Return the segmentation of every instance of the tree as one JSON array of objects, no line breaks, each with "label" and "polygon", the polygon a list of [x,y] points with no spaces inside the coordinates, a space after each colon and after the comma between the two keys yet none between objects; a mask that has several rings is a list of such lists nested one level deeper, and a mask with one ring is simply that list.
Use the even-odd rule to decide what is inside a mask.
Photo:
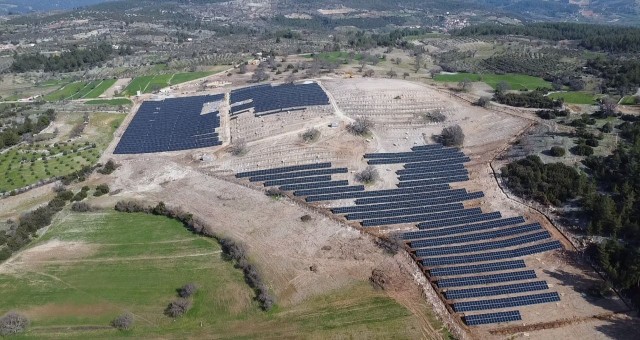
[{"label": "tree", "polygon": [[414,72],[416,73],[419,71],[422,66],[423,60],[423,56],[421,52],[417,52],[415,55],[414,60]]},{"label": "tree", "polygon": [[321,134],[319,130],[315,128],[308,128],[301,136],[303,140],[303,141],[309,143],[314,142],[318,140]]},{"label": "tree", "polygon": [[551,148],[549,154],[555,157],[561,157],[565,155],[566,154],[566,150],[564,148],[557,146],[555,146]]},{"label": "tree", "polygon": [[403,79],[407,80],[405,79],[411,75],[407,72],[404,72],[403,75]]},{"label": "tree", "polygon": [[397,77],[397,73],[392,69],[388,71],[387,74],[388,77],[393,79],[393,78]]},{"label": "tree", "polygon": [[400,65],[402,61],[402,59],[398,57],[398,58],[395,59],[395,63],[396,65]]},{"label": "tree", "polygon": [[373,127],[373,123],[366,117],[357,117],[354,121],[348,125],[347,126],[347,130],[351,133],[355,135],[362,136],[368,135],[370,133],[370,129]]},{"label": "tree", "polygon": [[247,71],[247,65],[246,63],[242,63],[238,68],[238,73],[241,74],[245,74]]},{"label": "tree", "polygon": [[599,101],[600,112],[601,112],[603,116],[607,117],[614,116],[617,114],[617,102],[610,98],[611,97],[607,97]]},{"label": "tree", "polygon": [[251,78],[252,82],[258,82],[265,81],[269,79],[269,76],[264,69],[264,67],[259,67],[254,73]]},{"label": "tree", "polygon": [[379,178],[379,174],[377,170],[374,166],[368,166],[367,168],[360,172],[355,174],[355,180],[358,182],[366,184],[371,184],[376,182]]},{"label": "tree", "polygon": [[134,322],[134,318],[133,314],[129,313],[125,313],[120,315],[111,321],[111,326],[119,330],[129,330],[133,328]]},{"label": "tree", "polygon": [[373,77],[373,76],[375,73],[376,72],[372,69],[368,69],[364,71],[363,76],[364,77]]},{"label": "tree", "polygon": [[229,146],[228,151],[230,153],[235,156],[240,156],[244,155],[247,151],[247,144],[245,140],[243,139],[237,139]]},{"label": "tree", "polygon": [[0,336],[6,336],[23,332],[26,330],[30,323],[30,320],[26,316],[19,314],[15,312],[9,312],[0,318]]},{"label": "tree", "polygon": [[469,78],[465,78],[458,83],[458,87],[463,91],[469,91],[472,85],[472,83],[470,79]]},{"label": "tree", "polygon": [[500,81],[496,86],[495,92],[498,93],[503,93],[509,90],[510,90],[510,85],[505,81]]},{"label": "tree", "polygon": [[462,146],[464,142],[465,136],[462,129],[458,124],[453,126],[447,127],[443,129],[439,139],[440,143],[446,146]]},{"label": "tree", "polygon": [[611,133],[613,131],[613,127],[611,123],[609,121],[602,126],[601,131],[604,133]]},{"label": "tree", "polygon": [[182,316],[188,312],[192,306],[192,302],[188,299],[184,298],[180,298],[171,302],[165,309],[164,314],[170,317],[175,318]]},{"label": "tree", "polygon": [[194,283],[189,283],[182,286],[182,287],[178,289],[178,295],[182,298],[186,298],[190,297],[197,292],[198,288],[196,284]]},{"label": "tree", "polygon": [[476,105],[480,106],[481,107],[486,107],[490,104],[491,100],[491,98],[486,96],[482,96],[484,97],[480,97],[476,103]]}]

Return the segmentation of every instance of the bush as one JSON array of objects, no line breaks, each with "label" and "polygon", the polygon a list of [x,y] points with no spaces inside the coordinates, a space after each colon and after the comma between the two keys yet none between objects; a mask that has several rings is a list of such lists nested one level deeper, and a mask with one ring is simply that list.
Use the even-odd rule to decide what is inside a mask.
[{"label": "bush", "polygon": [[80,191],[74,195],[74,197],[70,201],[77,202],[84,200],[88,196],[87,191],[82,190]]},{"label": "bush", "polygon": [[475,104],[478,106],[483,107],[487,107],[490,103],[492,98],[483,96],[478,99]]},{"label": "bush", "polygon": [[282,191],[276,188],[270,188],[266,190],[265,194],[270,197],[276,199],[282,198],[284,195]]},{"label": "bush", "polygon": [[367,184],[371,184],[375,182],[379,179],[379,174],[376,168],[372,166],[368,166],[367,168],[360,172],[355,174],[355,180],[358,182]]},{"label": "bush", "polygon": [[133,213],[136,212],[143,212],[147,213],[151,210],[142,203],[137,201],[118,201],[115,206],[115,210],[121,212]]},{"label": "bush", "polygon": [[555,146],[550,149],[550,154],[555,157],[561,157],[565,155],[566,154],[566,150],[564,148],[557,146]]},{"label": "bush", "polygon": [[178,295],[182,298],[186,298],[190,297],[197,292],[198,289],[195,283],[188,283],[183,286],[176,291],[178,291]]},{"label": "bush", "polygon": [[434,110],[436,111],[426,113],[424,116],[424,119],[429,122],[443,122],[446,120],[446,116],[439,110]]},{"label": "bush", "polygon": [[613,127],[611,123],[609,122],[608,122],[602,126],[601,131],[604,133],[611,133],[613,131]]},{"label": "bush", "polygon": [[571,151],[573,154],[581,156],[589,156],[593,155],[594,151],[592,147],[591,147],[587,145],[581,144],[572,148]]},{"label": "bush", "polygon": [[74,202],[71,206],[71,210],[75,212],[90,212],[94,210],[94,208],[87,203],[85,202]]},{"label": "bush", "polygon": [[318,140],[321,134],[319,130],[315,128],[311,128],[307,130],[306,130],[301,136],[304,142],[309,143],[314,142]]},{"label": "bush", "polygon": [[228,147],[228,152],[235,156],[240,156],[244,155],[248,151],[246,142],[242,139],[238,139]]},{"label": "bush", "polygon": [[439,139],[439,142],[446,146],[462,146],[464,142],[465,136],[460,126],[458,124],[453,126],[447,127],[443,129]]},{"label": "bush", "polygon": [[112,173],[113,172],[117,169],[117,164],[111,159],[109,160],[108,160],[102,168],[98,170],[99,173],[107,175]]},{"label": "bush", "polygon": [[58,198],[65,201],[70,201],[74,196],[73,192],[69,190],[64,190],[59,192],[58,192],[56,196]]},{"label": "bush", "polygon": [[134,316],[130,313],[125,313],[120,315],[113,320],[111,322],[111,326],[117,329],[122,330],[129,330],[133,327],[134,323]]},{"label": "bush", "polygon": [[95,197],[101,196],[110,192],[110,189],[108,185],[106,184],[101,184],[97,186],[95,191],[94,194]]},{"label": "bush", "polygon": [[368,118],[364,117],[357,117],[354,121],[348,125],[347,126],[347,130],[351,133],[358,136],[364,136],[369,134],[370,130],[373,126],[373,124]]},{"label": "bush", "polygon": [[585,142],[586,145],[592,147],[598,147],[599,145],[599,144],[598,140],[594,138],[589,138],[591,139],[587,139]]},{"label": "bush", "polygon": [[308,222],[312,220],[312,217],[309,215],[308,214],[301,216],[300,219],[302,222]]},{"label": "bush", "polygon": [[26,330],[30,323],[29,319],[25,316],[14,312],[9,312],[0,318],[0,335],[6,336],[23,332]]},{"label": "bush", "polygon": [[171,302],[166,308],[164,312],[168,317],[176,318],[182,316],[188,312],[192,307],[192,302],[188,299],[180,298]]}]

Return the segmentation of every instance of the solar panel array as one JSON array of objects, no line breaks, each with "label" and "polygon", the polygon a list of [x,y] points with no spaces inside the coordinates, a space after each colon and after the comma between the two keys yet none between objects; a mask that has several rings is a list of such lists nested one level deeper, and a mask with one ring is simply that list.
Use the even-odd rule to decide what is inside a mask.
[{"label": "solar panel array", "polygon": [[115,154],[137,154],[185,150],[215,146],[222,144],[216,131],[220,126],[219,111],[202,112],[205,104],[222,100],[224,95],[208,95],[202,96],[175,98],[169,98],[159,101],[146,101],[142,103],[120,140],[114,151]]},{"label": "solar panel array", "polygon": [[[352,200],[353,204],[331,208],[332,213],[341,215],[348,221],[358,221],[362,227],[377,227],[401,224],[414,224],[419,230],[401,234],[416,260],[425,270],[458,312],[504,308],[545,302],[556,301],[557,293],[520,295],[550,289],[546,281],[536,280],[536,272],[528,268],[521,257],[561,248],[560,241],[551,240],[550,235],[539,223],[527,223],[522,216],[504,218],[499,211],[486,212],[476,207],[466,207],[463,202],[484,197],[483,192],[468,192],[464,189],[452,189],[450,183],[469,180],[469,173],[463,164],[471,160],[457,149],[447,148],[437,144],[411,148],[413,152],[402,152],[364,155],[369,164],[404,164],[403,169],[396,171],[399,181],[396,189],[368,190],[362,185],[350,185],[348,180],[332,180],[332,176],[348,173],[346,168],[333,168],[329,162],[241,173],[237,177],[247,177],[253,181],[265,181],[264,186],[279,185],[281,190],[292,191],[295,196],[305,196],[306,202],[327,202]],[[464,321],[469,325],[522,320],[520,311],[464,315]],[[508,296],[500,299],[476,300],[493,296]]]},{"label": "solar panel array", "polygon": [[522,320],[520,312],[516,310],[517,311],[510,311],[491,313],[471,315],[465,315],[464,320],[467,325],[472,326],[488,324],[497,323],[509,322]]},{"label": "solar panel array", "polygon": [[283,111],[290,111],[310,106],[329,105],[329,98],[320,86],[316,83],[309,83],[307,84],[286,84],[273,86],[269,84],[248,87],[235,90],[230,93],[231,109],[231,116],[236,115],[253,107],[256,116],[264,115],[267,113],[275,113]]}]

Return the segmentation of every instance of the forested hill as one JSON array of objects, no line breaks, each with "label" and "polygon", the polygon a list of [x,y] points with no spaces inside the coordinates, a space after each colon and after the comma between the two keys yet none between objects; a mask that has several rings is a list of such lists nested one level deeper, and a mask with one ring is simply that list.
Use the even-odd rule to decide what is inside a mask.
[{"label": "forested hill", "polygon": [[581,46],[587,49],[611,52],[640,52],[640,28],[616,26],[610,26],[574,23],[533,23],[522,25],[508,25],[486,24],[467,27],[457,32],[456,35],[468,36],[509,35],[517,35],[557,41],[562,40],[578,40]]},{"label": "forested hill", "polygon": [[114,1],[112,0],[0,0],[0,14],[11,13],[17,14],[22,13],[58,10],[66,10],[95,4],[107,1]]}]

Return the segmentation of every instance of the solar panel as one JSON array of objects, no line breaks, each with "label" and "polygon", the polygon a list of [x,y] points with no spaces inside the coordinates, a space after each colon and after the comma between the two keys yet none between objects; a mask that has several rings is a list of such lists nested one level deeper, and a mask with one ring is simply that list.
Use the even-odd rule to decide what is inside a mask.
[{"label": "solar panel", "polygon": [[497,299],[476,301],[454,303],[453,307],[456,312],[462,312],[480,310],[504,308],[537,304],[561,301],[557,292],[551,292],[549,293],[545,293]]},{"label": "solar panel", "polygon": [[523,233],[541,230],[540,224],[536,223],[519,226],[487,232],[471,234],[454,237],[449,236],[445,237],[411,242],[411,247],[415,249],[422,248],[471,242],[515,235]]},{"label": "solar panel", "polygon": [[252,171],[237,173],[235,176],[239,178],[258,176],[265,175],[282,173],[295,171],[308,170],[327,168],[331,168],[331,162],[325,162],[321,163],[310,164],[291,166],[276,168],[261,170]]},{"label": "solar panel", "polygon": [[316,176],[323,175],[344,173],[348,173],[348,168],[329,168],[327,169],[306,170],[302,171],[288,172],[274,174],[270,174],[258,176],[253,176],[248,179],[252,182],[261,182],[265,181],[286,179],[290,178],[303,177]]},{"label": "solar panel", "polygon": [[444,147],[442,144],[438,143],[434,144],[430,144],[418,146],[415,146],[411,148],[412,151],[427,150],[443,148]]},{"label": "solar panel", "polygon": [[526,267],[524,260],[514,260],[512,261],[508,261],[488,263],[483,264],[449,267],[442,267],[429,270],[431,276],[436,277],[460,275],[499,271],[510,270],[524,268]]},{"label": "solar panel", "polygon": [[440,149],[423,150],[408,152],[386,153],[375,153],[365,154],[364,157],[366,159],[379,159],[402,158],[420,157],[427,156],[436,155],[451,154],[460,153],[460,149],[450,148],[442,148]]},{"label": "solar panel", "polygon": [[431,206],[424,206],[409,208],[390,210],[375,211],[371,212],[355,213],[349,214],[345,216],[348,220],[355,220],[370,219],[384,217],[401,216],[433,212],[460,210],[464,209],[464,205],[461,203],[453,203],[455,204],[450,204]]},{"label": "solar panel", "polygon": [[451,159],[460,160],[465,158],[464,153],[460,152],[454,152],[450,153],[445,153],[433,155],[422,155],[416,154],[415,156],[407,157],[387,158],[371,159],[366,162],[370,165],[383,165],[405,163],[422,163],[445,162]]},{"label": "solar panel", "polygon": [[469,180],[469,177],[466,175],[462,176],[457,176],[442,178],[430,179],[426,180],[408,181],[403,181],[396,185],[400,188],[410,187],[417,186],[421,186],[437,184],[445,183],[464,182]]},{"label": "solar panel", "polygon": [[440,178],[453,177],[464,176],[468,176],[468,171],[465,169],[458,170],[450,170],[435,172],[418,173],[416,174],[402,175],[398,177],[399,181],[403,181],[422,180]]},{"label": "solar panel", "polygon": [[303,190],[330,187],[346,186],[349,184],[348,180],[341,180],[339,181],[331,181],[323,182],[307,183],[299,184],[285,185],[278,188],[283,191],[288,191]]},{"label": "solar panel", "polygon": [[546,281],[535,281],[533,282],[528,282],[505,285],[487,287],[473,288],[454,290],[450,290],[445,293],[447,299],[463,299],[480,297],[491,296],[515,294],[549,289]]},{"label": "solar panel", "polygon": [[466,156],[457,158],[450,159],[440,160],[424,162],[407,162],[404,166],[405,169],[422,168],[427,167],[442,166],[465,163],[470,161],[470,158]]},{"label": "solar panel", "polygon": [[502,217],[500,212],[494,212],[474,216],[462,217],[458,217],[444,220],[423,222],[418,224],[417,227],[420,229],[426,229],[464,224],[477,222],[498,219]]},{"label": "solar panel", "polygon": [[396,172],[397,175],[410,175],[422,173],[426,173],[439,172],[457,170],[465,169],[465,165],[462,163],[455,163],[457,164],[443,165],[435,165],[415,168],[411,168],[398,170]]},{"label": "solar panel", "polygon": [[472,326],[488,324],[497,323],[509,322],[522,320],[521,315],[519,311],[507,311],[503,312],[489,313],[484,314],[470,315],[464,315],[464,321],[468,326]]},{"label": "solar panel", "polygon": [[472,208],[468,209],[451,211],[435,213],[415,215],[410,216],[394,217],[374,219],[368,219],[361,222],[361,225],[366,227],[386,225],[410,223],[421,221],[439,220],[449,218],[461,216],[470,216],[482,214],[481,208]]},{"label": "solar panel", "polygon": [[331,209],[334,214],[356,213],[365,212],[373,212],[385,210],[426,206],[433,206],[450,203],[461,202],[467,200],[480,198],[484,196],[482,192],[476,192],[474,193],[467,193],[440,198],[430,198],[406,201],[401,201],[378,204],[352,206],[335,208]]},{"label": "solar panel", "polygon": [[408,194],[412,194],[411,197],[417,196],[432,195],[428,197],[438,197],[439,192],[446,191],[450,188],[448,184],[439,184],[437,185],[406,188],[392,189],[343,193],[322,195],[308,196],[306,199],[307,202],[322,201],[333,200],[348,199],[366,197],[385,197],[391,195]]},{"label": "solar panel", "polygon": [[[248,87],[231,91],[230,98],[232,105],[242,103],[242,104],[232,107],[232,116],[237,113],[250,107],[254,107],[254,111],[257,116],[275,112],[290,111],[303,107],[322,105],[329,105],[329,100],[327,95],[317,83],[306,83],[302,84],[265,85]],[[250,100],[249,104],[243,103]]]},{"label": "solar panel", "polygon": [[522,271],[512,272],[475,276],[460,277],[443,279],[437,281],[438,287],[443,288],[466,286],[481,285],[513,281],[518,281],[522,280],[535,279],[537,276],[533,270],[526,270]]},{"label": "solar panel", "polygon": [[446,189],[437,188],[441,190],[430,190],[431,187],[416,187],[419,188],[426,188],[421,192],[414,192],[408,191],[407,194],[397,194],[403,192],[402,189],[409,190],[415,187],[396,189],[397,191],[383,196],[377,197],[364,198],[355,200],[356,205],[385,203],[407,201],[431,198],[431,199],[448,197],[467,194],[466,189],[459,189],[449,190],[449,184],[439,184],[442,186],[446,186]]},{"label": "solar panel", "polygon": [[434,248],[423,248],[416,250],[416,255],[420,257],[428,257],[464,253],[477,252],[502,248],[512,247],[529,243],[535,242],[549,238],[550,236],[549,231],[543,231],[537,233],[518,236],[504,240],[454,246],[449,245],[449,246]]},{"label": "solar panel", "polygon": [[321,175],[323,176],[318,176],[304,177],[284,179],[280,180],[276,180],[268,181],[264,182],[264,186],[281,186],[286,185],[306,183],[331,181],[331,175]]},{"label": "solar panel", "polygon": [[478,262],[493,261],[503,259],[520,257],[561,248],[562,247],[559,241],[553,241],[514,249],[467,255],[460,255],[443,257],[427,258],[422,260],[423,265],[427,267],[471,263]]},{"label": "solar panel", "polygon": [[364,191],[365,189],[364,185],[359,185],[355,186],[343,186],[323,188],[316,189],[300,190],[295,191],[294,194],[296,196],[306,196],[313,195],[330,194],[334,193],[353,192]]},{"label": "solar panel", "polygon": [[525,223],[525,219],[521,216],[517,217],[514,217],[473,224],[469,224],[462,226],[453,227],[430,230],[426,230],[414,232],[408,232],[403,234],[403,238],[408,240],[413,239],[427,238],[444,236],[448,236],[484,230]]}]

